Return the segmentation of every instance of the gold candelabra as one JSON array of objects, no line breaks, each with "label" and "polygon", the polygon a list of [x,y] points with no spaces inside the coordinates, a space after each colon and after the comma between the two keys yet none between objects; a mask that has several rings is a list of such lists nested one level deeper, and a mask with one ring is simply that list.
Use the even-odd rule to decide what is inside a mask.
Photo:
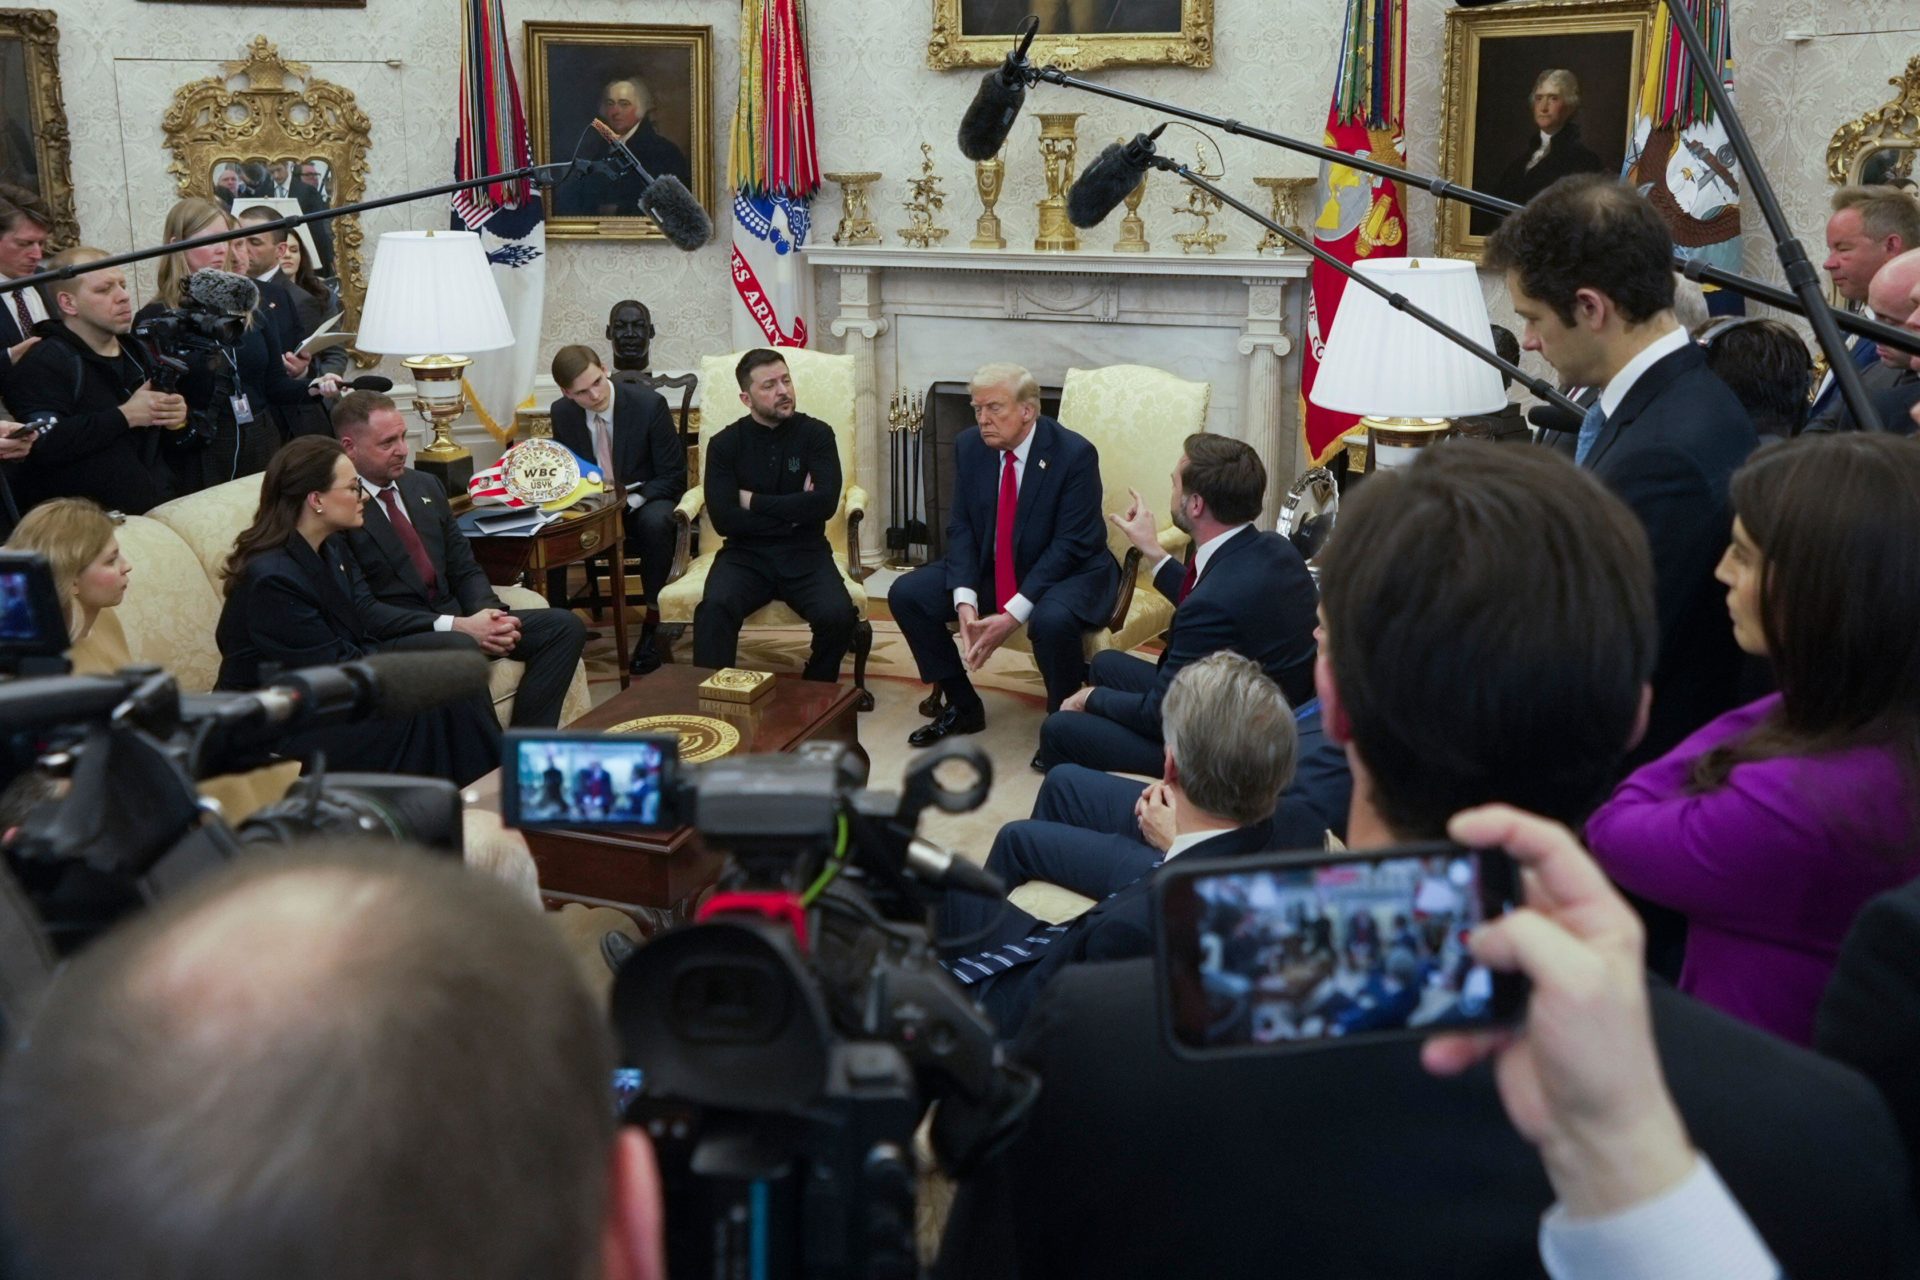
[{"label": "gold candelabra", "polygon": [[1077,231],[1067,216],[1067,192],[1075,177],[1076,129],[1081,113],[1039,113],[1040,130],[1039,139],[1044,164],[1048,195],[1037,204],[1039,222],[1034,248],[1043,251],[1076,251],[1079,247]]},{"label": "gold candelabra", "polygon": [[977,222],[975,233],[969,247],[978,250],[993,250],[1004,249],[1008,246],[1003,234],[1001,221],[993,211],[1003,188],[1005,168],[1003,157],[996,157],[976,163],[976,185],[984,210]]},{"label": "gold candelabra", "polygon": [[909,226],[900,230],[901,238],[911,246],[927,248],[946,237],[948,229],[934,225],[934,213],[944,205],[944,194],[941,189],[941,180],[935,173],[931,144],[922,142],[923,161],[921,178],[909,180],[910,199],[902,203],[909,215]]},{"label": "gold candelabra", "polygon": [[1174,214],[1196,218],[1198,224],[1193,231],[1177,233],[1173,239],[1182,246],[1183,253],[1202,252],[1211,255],[1226,238],[1225,233],[1211,230],[1211,218],[1223,207],[1220,198],[1190,185],[1185,203],[1173,206]]},{"label": "gold candelabra", "polygon": [[[1255,184],[1270,191],[1270,206],[1269,217],[1303,238],[1308,238],[1300,214],[1302,204],[1307,194],[1317,183],[1317,178],[1297,178],[1255,177]],[[1292,246],[1277,233],[1268,228],[1256,247],[1256,252],[1262,254],[1271,249],[1284,253]]]},{"label": "gold candelabra", "polygon": [[832,239],[833,244],[861,245],[880,244],[882,239],[871,217],[868,205],[869,187],[882,176],[878,171],[825,173],[821,176],[843,188],[843,213]]}]

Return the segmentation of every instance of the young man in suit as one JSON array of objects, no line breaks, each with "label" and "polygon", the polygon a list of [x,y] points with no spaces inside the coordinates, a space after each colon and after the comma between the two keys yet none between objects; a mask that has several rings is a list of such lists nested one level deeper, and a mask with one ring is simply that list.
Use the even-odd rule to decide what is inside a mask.
[{"label": "young man in suit", "polygon": [[[51,212],[35,193],[12,184],[0,183],[0,283],[39,273],[52,223]],[[13,368],[39,340],[32,331],[35,324],[59,318],[50,307],[47,295],[31,288],[0,293],[0,398],[4,398],[7,380]]]},{"label": "young man in suit", "polygon": [[[1233,857],[1275,847],[1274,812],[1277,799],[1294,772],[1298,743],[1292,714],[1278,688],[1251,659],[1217,652],[1181,670],[1166,696],[1162,781],[1144,802],[1141,824],[1152,847],[1090,850],[1061,842],[1052,871],[1100,900],[1069,924],[1050,926],[1000,899],[949,890],[939,912],[940,937],[965,941],[949,948],[943,962],[996,1023],[1003,1038],[1013,1036],[1044,985],[1063,968],[1077,961],[1106,961],[1149,954],[1153,942],[1149,915],[1152,872],[1175,857]],[[1285,832],[1283,843],[1298,844],[1301,831]]]},{"label": "young man in suit", "polygon": [[[1418,1045],[1394,1041],[1193,1063],[1169,1050],[1158,1022],[1153,964],[1134,962],[1069,968],[1042,995],[1012,1052],[1046,1082],[1025,1130],[961,1195],[948,1228],[952,1275],[1248,1275],[1272,1269],[1272,1241],[1284,1240],[1291,1269],[1314,1276],[1537,1277],[1542,1216],[1555,1198],[1537,1153],[1502,1108],[1536,1082],[1519,1062],[1438,1079],[1423,1068]],[[1318,684],[1328,733],[1345,743],[1354,777],[1347,846],[1362,851],[1439,838],[1489,839],[1452,823],[1460,810],[1506,802],[1574,828],[1605,794],[1642,723],[1655,655],[1654,574],[1634,515],[1597,483],[1544,452],[1464,440],[1426,453],[1409,468],[1379,472],[1354,494],[1327,555]],[[1656,1048],[1686,1131],[1751,1216],[1787,1274],[1799,1280],[1908,1276],[1919,1252],[1906,1168],[1884,1104],[1857,1075],[1653,982],[1647,990]],[[1622,1181],[1655,1166],[1646,1148],[1619,1151]],[[1578,985],[1592,1001],[1611,973],[1582,967]],[[1619,963],[1638,955],[1637,936],[1610,947]],[[1590,1151],[1625,1135],[1598,1125]],[[1610,907],[1611,928],[1632,931],[1634,922]]]},{"label": "young man in suit", "polygon": [[1153,566],[1153,586],[1177,606],[1165,647],[1157,663],[1110,650],[1095,656],[1091,686],[1070,696],[1043,724],[1038,762],[1046,768],[1069,762],[1097,770],[1157,774],[1161,755],[1160,705],[1180,668],[1212,652],[1228,648],[1258,662],[1294,706],[1312,699],[1316,589],[1299,552],[1280,534],[1256,529],[1266,485],[1266,469],[1249,445],[1223,436],[1197,433],[1188,437],[1173,473],[1172,522],[1191,537],[1192,556],[1184,568],[1158,545],[1155,515],[1136,494],[1129,512],[1112,518]]},{"label": "young man in suit", "polygon": [[564,397],[550,406],[554,439],[581,456],[597,461],[610,483],[619,482],[625,493],[624,525],[627,540],[637,546],[648,607],[630,662],[631,671],[640,675],[656,670],[662,661],[653,644],[659,621],[656,603],[671,571],[677,535],[673,512],[687,485],[687,455],[664,397],[646,385],[624,381],[617,389],[593,348],[570,344],[556,353],[551,372]]},{"label": "young man in suit", "polygon": [[384,638],[426,631],[456,632],[470,637],[489,658],[507,657],[525,664],[510,718],[515,727],[555,727],[587,637],[584,623],[569,610],[551,608],[509,613],[478,564],[437,480],[408,468],[407,422],[390,398],[373,392],[352,392],[334,410],[333,425],[367,492],[363,524],[346,535],[362,575],[383,607],[374,621]]},{"label": "young man in suit", "polygon": [[[1097,449],[1085,438],[1040,413],[1039,385],[1024,367],[990,363],[977,371],[969,384],[976,428],[960,433],[954,444],[956,475],[946,557],[907,574],[888,594],[895,618],[916,659],[921,680],[940,688],[948,704],[937,718],[909,735],[910,746],[925,747],[947,736],[980,732],[985,726],[984,706],[965,671],[977,668],[1016,630],[1025,625],[1051,710],[1082,685],[1087,670],[1082,635],[1105,624],[1118,590],[1118,567],[1107,549]],[[958,645],[946,628],[959,621]]]},{"label": "young man in suit", "polygon": [[1610,178],[1587,175],[1562,179],[1504,222],[1488,241],[1487,266],[1505,273],[1510,298],[1525,324],[1522,346],[1542,354],[1566,383],[1602,388],[1577,437],[1576,460],[1620,496],[1641,520],[1652,549],[1662,649],[1653,677],[1653,711],[1646,737],[1627,764],[1652,759],[1740,700],[1742,661],[1725,618],[1724,591],[1712,574],[1731,534],[1728,482],[1758,442],[1751,420],[1729,389],[1706,366],[1705,357],[1675,320],[1671,238],[1658,213],[1630,188]]},{"label": "young man in suit", "polygon": [[[859,620],[826,535],[826,523],[838,509],[843,478],[833,426],[798,411],[792,378],[782,355],[761,347],[745,353],[735,367],[740,399],[749,412],[708,438],[703,458],[705,510],[716,531],[727,540],[716,554],[694,619],[694,666],[718,669],[733,666],[745,617],[774,600],[782,601],[802,617],[812,631],[812,650],[802,673],[807,679],[835,683]],[[720,413],[720,396],[712,394],[705,403],[709,412]]]}]

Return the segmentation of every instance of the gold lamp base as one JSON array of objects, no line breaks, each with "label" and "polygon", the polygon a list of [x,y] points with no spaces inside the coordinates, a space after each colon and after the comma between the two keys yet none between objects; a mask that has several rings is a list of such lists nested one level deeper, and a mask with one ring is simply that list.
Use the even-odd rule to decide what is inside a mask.
[{"label": "gold lamp base", "polygon": [[453,426],[465,409],[461,383],[472,361],[464,355],[428,355],[408,358],[402,362],[413,378],[416,391],[415,408],[432,427],[432,440],[415,455],[415,469],[438,479],[447,493],[450,509],[465,510],[471,504],[467,486],[475,473],[472,453],[453,439]]},{"label": "gold lamp base", "polygon": [[1453,431],[1452,421],[1442,418],[1378,417],[1369,415],[1362,417],[1355,431],[1365,433],[1368,444],[1368,469],[1409,466],[1419,455],[1420,451],[1448,437]]}]

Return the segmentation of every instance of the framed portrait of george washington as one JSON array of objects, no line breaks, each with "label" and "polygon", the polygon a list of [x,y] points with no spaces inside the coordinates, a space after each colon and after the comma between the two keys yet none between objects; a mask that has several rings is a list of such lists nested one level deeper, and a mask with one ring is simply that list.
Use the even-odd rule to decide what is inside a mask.
[{"label": "framed portrait of george washington", "polygon": [[[1628,151],[1654,9],[1652,0],[1525,0],[1485,7],[1449,9],[1446,14],[1441,173],[1452,182],[1522,204],[1561,176],[1580,172],[1622,173]],[[1477,260],[1499,217],[1453,200],[1439,201],[1439,253]]]},{"label": "framed portrait of george washington", "polygon": [[1011,49],[1023,22],[1031,15],[1039,19],[1038,35],[1029,55],[1034,64],[1054,64],[1066,70],[1086,70],[1112,66],[1155,65],[1206,68],[1213,64],[1213,0],[934,0],[933,25],[928,48],[928,64],[936,70],[998,66]]},{"label": "framed portrait of george washington", "polygon": [[546,193],[548,237],[591,239],[659,239],[662,232],[639,212],[638,200],[647,182],[591,127],[596,117],[606,122],[651,177],[677,176],[712,217],[716,215],[710,117],[712,28],[703,26],[530,22],[523,24],[528,75],[528,125],[536,163],[557,163],[576,157],[588,166]]},{"label": "framed portrait of george washington", "polygon": [[32,192],[52,215],[49,250],[53,251],[78,242],[79,236],[70,161],[70,144],[58,65],[59,33],[54,10],[0,10],[0,180]]}]

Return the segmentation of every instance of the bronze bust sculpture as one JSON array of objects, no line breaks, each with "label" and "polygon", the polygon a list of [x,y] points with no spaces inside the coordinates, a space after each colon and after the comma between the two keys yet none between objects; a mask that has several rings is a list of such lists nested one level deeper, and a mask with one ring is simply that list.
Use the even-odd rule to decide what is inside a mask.
[{"label": "bronze bust sculpture", "polygon": [[613,365],[617,372],[649,372],[651,341],[656,332],[649,309],[639,301],[629,299],[616,302],[611,309],[605,335],[611,344]]}]

